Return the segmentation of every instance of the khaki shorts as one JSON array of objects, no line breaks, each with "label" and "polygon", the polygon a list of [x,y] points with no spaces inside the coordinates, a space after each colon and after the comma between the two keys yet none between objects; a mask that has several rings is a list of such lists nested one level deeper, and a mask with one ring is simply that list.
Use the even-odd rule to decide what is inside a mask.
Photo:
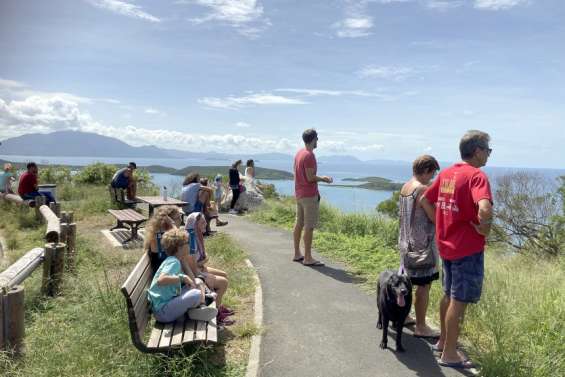
[{"label": "khaki shorts", "polygon": [[296,218],[296,224],[301,227],[304,227],[308,229],[312,229],[316,228],[318,224],[319,214],[319,196],[315,196],[311,197],[301,198],[297,199]]}]

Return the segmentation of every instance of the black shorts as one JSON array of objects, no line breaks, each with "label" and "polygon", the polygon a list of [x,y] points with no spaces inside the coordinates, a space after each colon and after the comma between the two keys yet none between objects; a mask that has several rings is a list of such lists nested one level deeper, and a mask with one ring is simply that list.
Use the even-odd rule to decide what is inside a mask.
[{"label": "black shorts", "polygon": [[437,272],[433,274],[433,275],[421,277],[411,277],[410,280],[412,284],[418,286],[422,286],[430,284],[435,280],[439,280],[439,272]]}]

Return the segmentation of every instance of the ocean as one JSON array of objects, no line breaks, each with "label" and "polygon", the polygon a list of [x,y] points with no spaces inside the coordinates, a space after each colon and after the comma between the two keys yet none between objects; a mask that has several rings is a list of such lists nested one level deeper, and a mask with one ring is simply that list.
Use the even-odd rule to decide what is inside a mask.
[{"label": "ocean", "polygon": [[[373,176],[383,177],[396,182],[403,182],[411,178],[411,164],[402,162],[352,163],[345,164],[333,162],[324,162],[320,159],[318,170],[318,175],[328,175],[333,177],[336,184],[357,184],[361,182],[343,182],[344,178],[359,178]],[[347,213],[357,212],[366,213],[374,212],[377,205],[381,202],[391,197],[392,191],[378,191],[355,188],[336,187],[331,185],[320,184],[320,194],[325,202]],[[8,156],[0,155],[1,159],[17,162],[33,161],[43,164],[60,164],[82,166],[97,162],[126,164],[131,159],[125,158],[114,158],[82,157]],[[160,165],[179,169],[188,166],[213,166],[218,165],[229,166],[232,161],[213,159],[164,159],[136,158],[135,161],[139,167],[151,165]],[[487,166],[484,169],[494,185],[497,177],[516,171],[523,170],[536,174],[550,181],[555,181],[557,177],[565,175],[565,169],[544,169],[492,167]],[[160,186],[166,186],[171,195],[179,194],[182,183],[183,177],[166,174],[152,174],[155,183]],[[256,166],[261,167],[288,171],[292,171],[292,159],[287,160],[256,160]],[[273,180],[262,180],[262,182],[274,184],[279,193],[285,195],[293,195],[294,187],[293,181]],[[227,174],[226,170],[217,173]]]}]

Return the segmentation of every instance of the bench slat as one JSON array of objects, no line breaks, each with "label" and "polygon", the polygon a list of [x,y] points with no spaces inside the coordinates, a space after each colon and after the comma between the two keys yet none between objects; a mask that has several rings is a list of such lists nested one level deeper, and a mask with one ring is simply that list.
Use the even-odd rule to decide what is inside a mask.
[{"label": "bench slat", "polygon": [[165,323],[162,333],[161,338],[159,342],[159,348],[169,348],[170,346],[172,335],[173,333],[174,323],[167,323],[166,325]]},{"label": "bench slat", "polygon": [[196,324],[195,334],[194,339],[196,341],[205,341],[206,339],[206,332],[207,322],[202,321],[198,321]]},{"label": "bench slat", "polygon": [[213,320],[208,323],[207,330],[207,336],[206,341],[216,343],[217,341],[217,327],[216,318],[213,319]]},{"label": "bench slat", "polygon": [[136,306],[134,306],[134,311],[136,319],[137,328],[141,337],[149,320],[151,315],[151,312],[149,302],[146,300],[139,300]]},{"label": "bench slat", "polygon": [[141,277],[148,266],[150,266],[150,260],[148,254],[144,252],[141,258],[132,271],[124,283],[122,288],[126,290],[127,295],[130,296]]},{"label": "bench slat", "polygon": [[147,344],[148,349],[149,348],[154,348],[152,349],[158,348],[162,332],[163,327],[162,323],[157,322],[151,332],[149,340]]},{"label": "bench slat", "polygon": [[130,296],[131,302],[135,306],[140,299],[147,299],[147,291],[151,283],[152,279],[152,275],[153,275],[151,266],[147,265],[146,269],[141,276],[140,279],[136,285]]},{"label": "bench slat", "polygon": [[172,333],[171,343],[171,347],[175,346],[179,346],[182,345],[182,341],[184,329],[184,325],[185,321],[189,319],[185,316],[183,316],[183,317],[176,320],[174,324],[173,335]]},{"label": "bench slat", "polygon": [[183,338],[183,344],[188,343],[194,341],[194,332],[196,324],[196,322],[195,321],[188,318],[185,322]]}]

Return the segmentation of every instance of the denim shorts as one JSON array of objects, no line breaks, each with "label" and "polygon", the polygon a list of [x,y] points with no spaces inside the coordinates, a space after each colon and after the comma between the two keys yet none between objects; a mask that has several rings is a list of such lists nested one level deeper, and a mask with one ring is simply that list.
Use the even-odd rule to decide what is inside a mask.
[{"label": "denim shorts", "polygon": [[484,275],[484,252],[482,251],[475,254],[456,260],[443,260],[443,288],[445,295],[465,303],[475,303],[479,301],[481,294]]}]

